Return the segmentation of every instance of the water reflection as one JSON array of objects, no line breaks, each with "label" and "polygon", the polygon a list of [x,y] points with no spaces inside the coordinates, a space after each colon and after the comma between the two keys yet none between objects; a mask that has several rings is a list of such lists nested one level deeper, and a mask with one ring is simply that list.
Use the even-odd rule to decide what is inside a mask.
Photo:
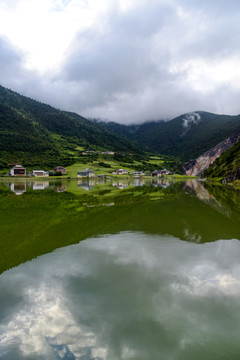
[{"label": "water reflection", "polygon": [[[95,186],[95,182],[94,180],[90,180],[86,179],[83,178],[83,179],[78,180],[78,187],[82,188],[83,189],[88,191],[94,188]],[[104,179],[103,182],[104,184]]]},{"label": "water reflection", "polygon": [[48,188],[49,186],[49,181],[35,181],[32,185],[32,189],[35,190],[43,190]]},{"label": "water reflection", "polygon": [[66,191],[66,185],[61,183],[57,184],[54,184],[54,185],[53,189],[57,192],[60,193]]},{"label": "water reflection", "polygon": [[239,355],[240,307],[239,299],[240,291],[240,243],[235,240],[227,241],[223,240],[201,246],[183,242],[169,236],[155,236],[138,233],[125,232],[114,236],[110,235],[85,241],[80,244],[61,249],[4,273],[0,278],[0,338],[1,344],[0,357],[7,359],[83,359],[87,360],[152,359],[174,360],[237,359]]},{"label": "water reflection", "polygon": [[117,188],[120,189],[124,189],[129,187],[129,183],[126,181],[117,180],[113,180],[112,182],[112,186]]},{"label": "water reflection", "polygon": [[186,191],[190,191],[192,193],[200,200],[204,202],[208,205],[214,208],[221,213],[222,213],[227,216],[230,216],[231,212],[219,201],[211,194],[209,192],[205,186],[204,188],[204,183],[198,180],[187,180],[184,185]]},{"label": "water reflection", "polygon": [[174,184],[175,182],[175,181],[173,178],[172,180],[168,178],[164,179],[166,178],[154,178],[152,181],[152,185],[155,187],[159,187],[166,188]]},{"label": "water reflection", "polygon": [[[58,192],[68,191],[72,191],[73,188],[78,189],[82,189],[87,191],[92,190],[97,186],[107,185],[110,187],[115,187],[121,190],[125,189],[131,186],[141,187],[146,186],[152,186],[156,188],[167,188],[174,185],[177,182],[172,178],[158,178],[148,179],[140,178],[118,179],[99,178],[95,179],[83,179],[76,180],[52,180],[46,181],[36,180],[38,181],[22,180],[20,181],[17,179],[11,182],[2,180],[0,182],[0,187],[7,187],[11,189],[14,193],[19,195],[29,190],[39,190],[52,189]],[[200,192],[205,193],[205,199],[206,197],[207,191],[199,181],[195,180],[190,180],[186,182],[186,186],[192,189],[199,196]]]},{"label": "water reflection", "polygon": [[26,193],[26,181],[25,183],[23,182],[19,182],[17,183],[11,183],[10,186],[11,191],[15,193],[16,195],[20,195],[24,193],[25,191]]}]

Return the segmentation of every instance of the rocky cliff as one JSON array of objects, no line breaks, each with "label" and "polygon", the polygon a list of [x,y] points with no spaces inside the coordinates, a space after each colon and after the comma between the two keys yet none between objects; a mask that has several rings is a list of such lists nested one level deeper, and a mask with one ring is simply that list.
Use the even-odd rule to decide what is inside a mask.
[{"label": "rocky cliff", "polygon": [[201,176],[206,169],[218,158],[219,158],[221,154],[233,146],[240,138],[240,132],[237,133],[233,135],[234,136],[229,137],[201,155],[197,158],[191,161],[184,165],[183,170],[186,175],[195,176]]}]

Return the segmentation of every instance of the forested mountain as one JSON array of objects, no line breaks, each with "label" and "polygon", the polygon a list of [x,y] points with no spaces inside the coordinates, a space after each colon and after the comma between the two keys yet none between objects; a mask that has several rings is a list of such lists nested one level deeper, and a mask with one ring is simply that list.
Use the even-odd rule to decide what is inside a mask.
[{"label": "forested mountain", "polygon": [[219,143],[236,132],[240,130],[240,115],[235,116],[223,115],[219,115],[206,112],[196,112],[185,114],[167,122],[161,121],[144,123],[140,125],[132,125],[128,126],[112,123],[101,123],[101,127],[108,128],[117,133],[122,134],[135,143],[135,145],[143,147],[146,150],[154,151],[163,154],[175,156],[185,161],[195,158]]},{"label": "forested mountain", "polygon": [[0,86],[0,167],[4,167],[17,162],[24,163],[25,166],[38,165],[54,166],[57,162],[66,165],[72,162],[72,155],[77,152],[80,147],[87,149],[97,149],[134,152],[139,152],[141,151],[128,140],[106,128],[103,128],[96,124],[74,113],[61,111],[50,106],[20,95],[17,93]]},{"label": "forested mountain", "polygon": [[66,152],[60,151],[60,147],[58,143],[51,135],[49,131],[36,121],[30,120],[27,117],[20,113],[15,109],[7,105],[0,104],[0,167],[4,167],[12,163],[19,162],[27,165],[34,164],[42,164],[42,158],[44,158],[44,163],[50,166],[54,159],[65,162],[69,160]]},{"label": "forested mountain", "polygon": [[201,111],[185,114],[167,122],[162,121],[148,122],[137,125],[123,125],[111,122],[97,122],[88,120],[77,114],[58,110],[50,106],[20,95],[12,91],[0,86],[0,168],[8,167],[12,163],[22,163],[26,166],[53,166],[57,163],[64,165],[70,164],[79,156],[82,150],[112,150],[116,152],[139,153],[146,151],[159,154],[175,156],[184,162],[196,158],[222,141],[240,131],[240,116],[218,115]]},{"label": "forested mountain", "polygon": [[233,181],[239,179],[240,179],[240,139],[239,141],[226,151],[217,159],[209,167],[204,173],[204,176],[212,178],[219,177],[224,178],[229,181]]}]

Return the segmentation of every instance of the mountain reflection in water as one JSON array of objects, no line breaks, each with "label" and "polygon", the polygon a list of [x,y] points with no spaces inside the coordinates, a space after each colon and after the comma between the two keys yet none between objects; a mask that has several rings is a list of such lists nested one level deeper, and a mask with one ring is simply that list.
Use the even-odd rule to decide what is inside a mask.
[{"label": "mountain reflection in water", "polygon": [[[123,231],[135,231],[158,235],[168,234],[174,237],[191,242],[201,243],[224,239],[240,238],[240,197],[238,192],[229,187],[210,185],[194,180],[183,182],[174,182],[167,179],[154,179],[148,183],[141,183],[141,179],[133,179],[139,182],[136,187],[130,180],[126,181],[127,187],[118,180],[108,180],[102,184],[98,184],[99,180],[88,183],[87,180],[81,181],[64,180],[58,181],[29,181],[25,183],[20,179],[14,182],[1,180],[0,185],[0,273],[14,266],[38,256],[52,251],[57,248],[77,243],[81,240],[103,234],[116,234]],[[12,183],[14,188],[21,196],[11,193]]]},{"label": "mountain reflection in water", "polygon": [[[240,352],[238,335],[240,330],[240,268],[239,264],[240,248],[240,208],[239,193],[230,187],[216,186],[196,181],[174,182],[163,179],[151,181],[149,185],[136,178],[136,183],[116,180],[108,182],[96,181],[92,183],[77,181],[24,181],[20,179],[0,183],[0,349],[0,359],[39,360],[133,360],[160,359],[167,360],[238,359]],[[12,191],[22,195],[17,197]]]},{"label": "mountain reflection in water", "polygon": [[114,360],[125,359],[202,360],[237,359],[239,355],[240,307],[239,299],[240,293],[240,243],[236,240],[226,241],[222,240],[201,246],[185,242],[170,236],[151,235],[138,232],[123,232],[116,235],[110,235],[89,239],[79,244],[60,249],[4,273],[0,278],[0,342],[0,359],[42,359]]}]

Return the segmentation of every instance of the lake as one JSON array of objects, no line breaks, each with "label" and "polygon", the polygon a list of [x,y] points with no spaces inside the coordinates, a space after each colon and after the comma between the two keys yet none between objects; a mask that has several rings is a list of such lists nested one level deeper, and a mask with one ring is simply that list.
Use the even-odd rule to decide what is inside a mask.
[{"label": "lake", "polygon": [[32,181],[6,179],[0,181],[0,250],[2,255],[0,261],[0,359],[32,359],[131,360],[161,359],[165,360],[240,359],[239,333],[240,329],[240,225],[240,193],[230,187],[206,184],[196,180],[181,182],[166,179],[150,181],[131,180],[71,181]]}]

